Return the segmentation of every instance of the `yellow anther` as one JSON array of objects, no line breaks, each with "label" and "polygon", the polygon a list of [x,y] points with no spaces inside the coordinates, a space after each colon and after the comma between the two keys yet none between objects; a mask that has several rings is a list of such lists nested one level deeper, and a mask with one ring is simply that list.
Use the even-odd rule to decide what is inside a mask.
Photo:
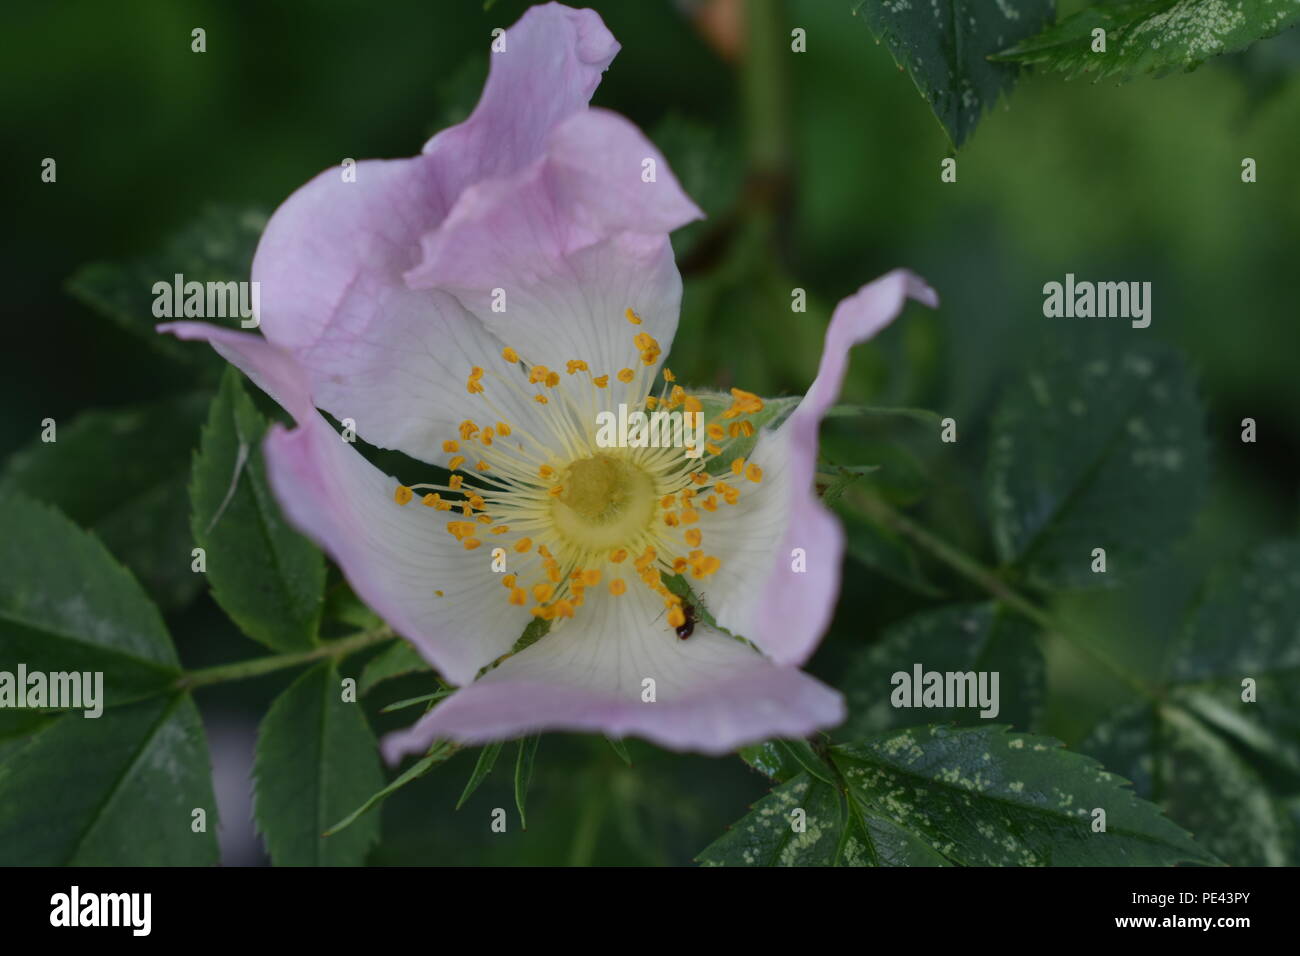
[{"label": "yellow anther", "polygon": [[580,582],[586,587],[594,587],[598,585],[601,579],[601,571],[598,569],[586,569],[581,572]]},{"label": "yellow anther", "polygon": [[532,542],[530,538],[524,537],[517,541],[514,546],[514,550],[518,553],[526,553],[532,548]]},{"label": "yellow anther", "polygon": [[640,357],[644,365],[649,366],[654,364],[662,353],[658,348],[653,348],[644,350],[640,353]]},{"label": "yellow anther", "polygon": [[698,398],[692,395],[688,395],[684,398],[683,403],[685,410],[694,414],[700,414],[703,410],[702,404]]},{"label": "yellow anther", "polygon": [[427,493],[422,498],[422,503],[426,506],[436,508],[441,502],[440,494],[434,493]]},{"label": "yellow anther", "polygon": [[656,349],[659,347],[657,341],[646,332],[639,332],[634,338],[634,342],[638,350],[645,350]]},{"label": "yellow anther", "polygon": [[394,499],[397,504],[404,506],[412,500],[413,496],[413,491],[409,487],[402,485],[398,485],[394,494]]},{"label": "yellow anther", "polygon": [[555,469],[551,466],[544,464],[539,466],[538,473],[541,478],[548,480],[555,476]]},{"label": "yellow anther", "polygon": [[645,402],[646,408],[652,411],[656,409],[659,403],[659,399],[655,396],[651,395],[646,397]]},{"label": "yellow anther", "polygon": [[531,612],[533,616],[546,620],[552,620],[555,615],[553,607],[547,606],[542,606],[538,605],[533,607]]},{"label": "yellow anther", "polygon": [[[498,535],[506,533],[510,530],[508,525],[498,525],[491,528],[491,534]],[[485,514],[483,517],[488,517]]]},{"label": "yellow anther", "polygon": [[471,368],[469,376],[469,380],[474,381],[480,380],[484,374],[484,369],[477,366]]},{"label": "yellow anther", "polygon": [[502,349],[501,354],[504,360],[513,364],[520,361],[518,353],[512,347],[506,347]]},{"label": "yellow anther", "polygon": [[685,615],[682,609],[678,607],[673,607],[668,613],[667,620],[670,627],[677,628],[682,627],[685,623]]},{"label": "yellow anther", "polygon": [[490,515],[485,514],[481,514],[476,516],[476,521],[481,524],[491,524],[493,519]]},{"label": "yellow anther", "polygon": [[470,494],[467,499],[470,507],[476,510],[481,510],[485,508],[486,504],[484,499],[479,494]]},{"label": "yellow anther", "polygon": [[468,394],[478,394],[484,391],[483,386],[475,379],[471,378],[467,382],[466,386]]},{"label": "yellow anther", "polygon": [[679,574],[683,573],[686,570],[687,562],[685,558],[679,557],[674,560],[672,566],[674,573]]},{"label": "yellow anther", "polygon": [[720,568],[721,560],[715,556],[711,556],[705,555],[695,561],[691,570],[693,575],[697,578],[701,578],[706,577],[716,572]]},{"label": "yellow anther", "polygon": [[632,308],[628,307],[625,312],[626,319],[633,325],[642,325],[642,320]]},{"label": "yellow anther", "polygon": [[719,424],[709,424],[706,428],[706,435],[715,441],[719,441],[723,439],[725,435],[724,429]]},{"label": "yellow anther", "polygon": [[745,460],[743,457],[739,457],[732,460],[730,467],[732,473],[737,476],[741,475],[745,466]]},{"label": "yellow anther", "polygon": [[628,550],[620,548],[612,552],[609,556],[609,560],[614,563],[620,563],[628,557]]},{"label": "yellow anther", "polygon": [[699,518],[698,512],[693,508],[687,507],[682,509],[680,520],[683,525],[692,524],[697,522]]},{"label": "yellow anther", "polygon": [[607,388],[609,377],[608,375],[602,375],[592,379],[594,385],[599,388]]},{"label": "yellow anther", "polygon": [[547,575],[548,579],[558,585],[563,580],[563,576],[557,565],[552,565],[547,567]]},{"label": "yellow anther", "polygon": [[545,379],[544,384],[548,387],[553,388],[559,385],[560,379],[559,373],[554,372],[549,372]]},{"label": "yellow anther", "polygon": [[457,475],[452,475],[449,479],[448,485],[451,490],[459,490],[463,484],[463,476]]},{"label": "yellow anther", "polygon": [[473,510],[471,506],[468,502],[461,502],[461,512],[465,517],[473,517]]},{"label": "yellow anther", "polygon": [[679,496],[684,506],[688,505],[690,501],[696,497],[697,493],[694,489],[687,488],[682,491]]},{"label": "yellow anther", "polygon": [[585,371],[589,370],[588,364],[582,360],[573,359],[567,361],[566,366],[567,374],[571,375],[575,374],[579,371]]},{"label": "yellow anther", "polygon": [[484,446],[491,446],[493,441],[493,429],[490,427],[485,427],[480,436],[480,440]]},{"label": "yellow anther", "polygon": [[554,497],[558,497],[564,490],[562,485],[556,485],[548,490],[548,495]]},{"label": "yellow anther", "polygon": [[533,596],[535,601],[540,604],[544,603],[550,599],[555,592],[554,586],[544,583],[535,584],[532,590]]},{"label": "yellow anther", "polygon": [[691,474],[690,478],[695,484],[702,485],[707,484],[711,478],[705,471],[696,471]]},{"label": "yellow anther", "polygon": [[459,427],[459,434],[463,440],[470,440],[479,431],[479,427],[473,422],[467,419],[462,422]]},{"label": "yellow anther", "polygon": [[573,618],[574,614],[574,606],[568,599],[562,599],[555,602],[554,606],[554,611],[557,617]]},{"label": "yellow anther", "polygon": [[490,465],[486,462],[481,460],[476,463],[475,468],[480,472],[485,472],[490,470]]},{"label": "yellow anther", "polygon": [[754,463],[750,463],[746,469],[745,474],[746,478],[756,483],[761,482],[763,475],[762,469]]},{"label": "yellow anther", "polygon": [[669,509],[673,508],[676,500],[675,495],[669,494],[662,497],[660,504],[663,509]]},{"label": "yellow anther", "polygon": [[459,469],[461,465],[463,465],[466,460],[465,456],[457,455],[450,459],[448,465],[448,469],[453,471]]},{"label": "yellow anther", "polygon": [[676,511],[667,511],[664,515],[663,520],[665,525],[669,527],[676,527],[680,524],[678,515]]},{"label": "yellow anther", "polygon": [[534,401],[541,405],[545,405],[549,403],[549,400],[547,396],[540,394],[534,395]]},{"label": "yellow anther", "polygon": [[463,547],[467,550],[473,550],[477,548],[481,545],[481,541],[475,538],[467,538],[461,541]]},{"label": "yellow anther", "polygon": [[609,581],[609,589],[612,594],[616,596],[624,594],[627,589],[626,581],[620,578],[616,578]]},{"label": "yellow anther", "polygon": [[624,383],[630,383],[633,379],[635,375],[634,371],[630,368],[623,368],[617,374],[617,378]]},{"label": "yellow anther", "polygon": [[511,435],[512,431],[511,427],[508,423],[502,422],[497,422],[497,434],[501,437],[507,437]]},{"label": "yellow anther", "polygon": [[711,455],[716,456],[721,454],[722,449],[717,445],[711,442],[705,442],[705,450]]},{"label": "yellow anther", "polygon": [[715,495],[709,495],[708,497],[701,500],[700,506],[706,510],[712,512],[717,510],[717,500]]},{"label": "yellow anther", "polygon": [[674,385],[670,391],[669,396],[669,408],[674,408],[681,404],[685,397],[685,390],[679,385]]},{"label": "yellow anther", "polygon": [[676,381],[675,375],[666,365],[662,370],[662,374],[665,381],[671,383]]},{"label": "yellow anther", "polygon": [[634,561],[634,565],[638,571],[643,571],[655,561],[656,553],[653,547],[648,546],[641,556]]},{"label": "yellow anther", "polygon": [[538,554],[544,558],[548,559],[552,559],[551,551],[543,544],[538,546]]},{"label": "yellow anther", "polygon": [[527,602],[527,592],[522,588],[512,588],[509,597],[509,603],[513,605],[524,606]]},{"label": "yellow anther", "polygon": [[440,597],[444,596],[444,592],[441,590],[435,590],[434,592],[436,596]]},{"label": "yellow anther", "polygon": [[741,433],[746,437],[752,437],[756,431],[751,421],[747,420],[739,423],[740,425]]},{"label": "yellow anther", "polygon": [[442,444],[442,450],[446,453],[453,453],[459,450],[459,444],[454,440],[444,440]]},{"label": "yellow anther", "polygon": [[502,582],[503,586],[507,589],[514,588],[517,578],[516,574],[508,574],[503,577]]}]

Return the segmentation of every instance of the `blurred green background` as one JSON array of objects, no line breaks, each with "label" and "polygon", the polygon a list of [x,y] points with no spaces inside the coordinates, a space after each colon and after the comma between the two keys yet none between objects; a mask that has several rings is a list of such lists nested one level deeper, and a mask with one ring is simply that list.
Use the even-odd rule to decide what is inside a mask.
[{"label": "blurred green background", "polygon": [[[1192,536],[1130,588],[1062,599],[1060,610],[1094,626],[1114,654],[1140,670],[1159,661],[1158,629],[1178,614],[1205,574],[1266,537],[1295,534],[1300,517],[1300,377],[1297,373],[1296,255],[1300,247],[1300,94],[1296,37],[1288,33],[1188,74],[1115,86],[1028,75],[958,153],[958,182],[939,182],[949,144],[915,89],[842,0],[760,2],[783,26],[775,47],[733,55],[698,27],[699,3],[592,2],[623,46],[593,102],[624,113],[653,136],[711,219],[675,238],[686,283],[681,332],[670,362],[682,380],[776,394],[801,392],[812,379],[832,304],[891,267],[906,264],[927,278],[944,300],[938,313],[914,309],[855,359],[846,397],[933,409],[960,422],[956,446],[919,441],[918,424],[843,425],[827,440],[865,465],[882,446],[913,447],[924,476],[905,497],[949,537],[989,558],[980,499],[989,413],[1003,384],[1077,320],[1043,318],[1042,284],[1065,277],[1152,281],[1155,320],[1141,335],[1175,345],[1191,359],[1207,407],[1212,459],[1211,493]],[[344,158],[410,156],[436,130],[465,116],[484,77],[490,30],[514,22],[527,4],[466,2],[60,2],[10,5],[0,48],[0,103],[8,130],[4,267],[6,344],[0,390],[0,460],[36,439],[43,417],[69,423],[79,412],[181,395],[196,387],[195,373],[74,300],[63,284],[80,265],[152,254],[213,201],[271,210],[301,183]],[[451,810],[474,760],[465,753],[386,803],[377,863],[686,863],[769,786],[742,762],[667,754],[634,741],[630,769],[601,740],[547,734],[540,747],[526,833],[489,834],[489,808],[512,805],[509,774],[500,772],[457,814]],[[263,859],[247,816],[252,734],[267,705],[292,674],[200,693],[218,773],[224,860],[250,864]],[[836,624],[811,670],[833,679],[853,652],[922,602],[852,562]],[[1053,692],[1045,730],[1074,743],[1123,693],[1064,650],[1048,656]],[[167,616],[185,664],[200,667],[258,653],[204,595]],[[414,679],[394,682],[375,705],[424,690]],[[980,596],[937,569],[950,597]],[[1239,421],[1257,419],[1259,443],[1242,445]],[[790,289],[808,289],[808,313],[790,312]],[[806,29],[808,52],[789,53],[788,31]],[[1258,183],[1240,182],[1242,157],[1258,161]],[[45,156],[58,160],[57,184],[39,181]],[[190,29],[207,30],[207,53],[191,53]],[[403,722],[376,716],[377,730]]]}]

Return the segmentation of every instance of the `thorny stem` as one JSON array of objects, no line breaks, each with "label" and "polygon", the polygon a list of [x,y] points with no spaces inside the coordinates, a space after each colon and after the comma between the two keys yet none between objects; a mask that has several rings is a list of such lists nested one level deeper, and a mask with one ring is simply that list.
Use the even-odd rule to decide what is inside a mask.
[{"label": "thorny stem", "polygon": [[1139,679],[1125,671],[1100,653],[1056,617],[1033,602],[992,571],[959,549],[933,534],[893,508],[877,495],[865,491],[855,490],[850,493],[854,502],[866,515],[887,528],[910,539],[928,553],[983,589],[1007,607],[1038,625],[1045,633],[1056,634],[1066,639],[1072,646],[1129,688],[1149,700],[1157,700],[1159,695]]},{"label": "thorny stem", "polygon": [[392,630],[385,625],[368,630],[359,632],[342,639],[324,644],[309,651],[268,656],[186,672],[177,679],[174,687],[178,690],[190,690],[197,687],[230,681],[245,679],[319,660],[344,657],[372,645],[394,637]]}]

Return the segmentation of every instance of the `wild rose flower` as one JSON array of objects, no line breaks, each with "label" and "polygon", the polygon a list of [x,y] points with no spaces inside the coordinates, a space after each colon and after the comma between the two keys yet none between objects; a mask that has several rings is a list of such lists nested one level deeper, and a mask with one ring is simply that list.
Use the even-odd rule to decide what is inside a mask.
[{"label": "wild rose flower", "polygon": [[[444,738],[476,744],[548,728],[639,735],[671,748],[720,753],[767,737],[804,735],[843,720],[841,695],[800,671],[828,624],[838,592],[843,532],[813,492],[819,423],[840,389],[850,348],[892,321],[908,295],[934,305],[934,293],[905,271],[892,272],[838,304],[816,380],[798,408],[717,478],[704,470],[726,439],[749,430],[763,400],[741,390],[709,425],[705,452],[693,458],[684,447],[607,448],[596,441],[598,413],[628,407],[697,411],[702,403],[660,367],[675,333],[682,287],[667,234],[700,215],[657,151],[625,118],[586,105],[619,47],[596,13],[552,4],[530,10],[506,33],[477,108],[466,122],[437,134],[413,159],[359,162],[352,183],[331,168],[295,192],[271,218],[256,253],[252,278],[261,284],[260,336],[187,321],[160,327],[183,338],[206,340],[286,408],[298,427],[272,429],[264,447],[272,487],[289,519],[333,556],[358,594],[459,690],[383,746],[390,760]],[[409,486],[376,470],[315,409],[349,420],[367,441],[451,469],[447,484]],[[727,634],[698,621],[687,638],[687,611],[662,579],[680,572]],[[542,639],[479,674],[508,652],[535,616],[552,623]],[[500,546],[509,571],[494,573],[490,553]],[[806,571],[790,560],[796,547],[806,554]],[[642,697],[647,678],[654,681],[654,702]]]}]

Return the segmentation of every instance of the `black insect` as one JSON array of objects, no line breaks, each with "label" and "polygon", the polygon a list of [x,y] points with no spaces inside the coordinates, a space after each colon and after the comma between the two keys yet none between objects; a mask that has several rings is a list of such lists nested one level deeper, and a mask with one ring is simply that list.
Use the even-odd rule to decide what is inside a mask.
[{"label": "black insect", "polygon": [[676,633],[679,639],[685,640],[693,634],[695,624],[694,609],[692,605],[688,603],[682,603],[681,608],[684,615],[684,622],[676,628]]}]

